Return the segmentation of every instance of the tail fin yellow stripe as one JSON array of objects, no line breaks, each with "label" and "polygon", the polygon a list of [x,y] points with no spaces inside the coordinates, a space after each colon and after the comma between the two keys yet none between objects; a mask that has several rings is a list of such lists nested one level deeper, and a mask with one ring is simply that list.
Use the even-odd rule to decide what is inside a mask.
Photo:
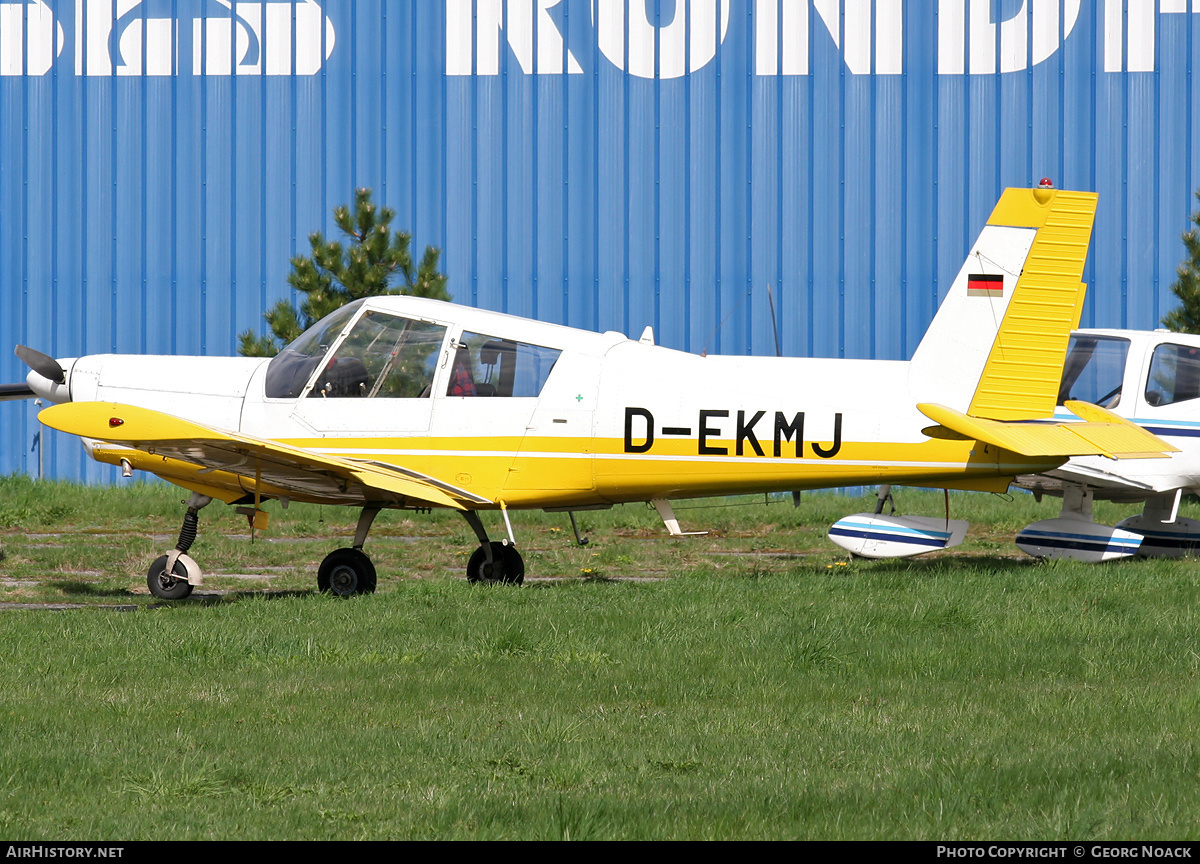
[{"label": "tail fin yellow stripe", "polygon": [[1001,420],[1015,420],[1052,416],[1055,406],[1070,331],[1079,325],[1086,288],[1081,279],[1094,219],[1097,197],[1094,193],[1039,189],[1035,190],[1007,190],[988,223],[1039,228],[968,410],[969,416]]}]

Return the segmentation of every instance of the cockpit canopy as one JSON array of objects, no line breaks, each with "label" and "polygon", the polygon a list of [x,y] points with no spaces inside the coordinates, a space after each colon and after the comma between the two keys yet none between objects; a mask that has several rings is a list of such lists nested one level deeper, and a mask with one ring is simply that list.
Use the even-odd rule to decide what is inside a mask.
[{"label": "cockpit canopy", "polygon": [[[425,398],[436,395],[467,397],[490,396],[513,397],[537,397],[562,351],[489,334],[470,332],[456,333],[449,325],[365,307],[361,299],[338,309],[309,328],[270,362],[266,373],[265,394],[268,399],[295,399],[303,395],[327,398]],[[454,361],[445,372],[445,381],[437,381],[443,349],[453,352]],[[447,342],[447,333],[456,336]]]}]

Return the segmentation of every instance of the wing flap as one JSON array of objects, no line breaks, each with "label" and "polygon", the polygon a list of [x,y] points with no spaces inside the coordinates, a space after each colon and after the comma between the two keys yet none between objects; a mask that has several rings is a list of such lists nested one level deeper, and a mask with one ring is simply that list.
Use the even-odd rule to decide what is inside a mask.
[{"label": "wing flap", "polygon": [[953,432],[1027,456],[1065,457],[1091,455],[1101,455],[1113,458],[1161,458],[1178,449],[1118,415],[1095,406],[1070,402],[1065,406],[1082,419],[1081,423],[1060,423],[1049,421],[1026,421],[1008,422],[970,416],[941,405],[920,402],[917,407],[926,416]]},{"label": "wing flap", "polygon": [[245,481],[319,497],[324,496],[339,499],[387,500],[406,499],[464,511],[468,506],[492,503],[486,499],[414,471],[379,463],[339,458],[276,442],[209,427],[168,414],[134,406],[93,402],[54,405],[41,411],[38,419],[50,427],[86,438],[100,440],[238,475]]}]

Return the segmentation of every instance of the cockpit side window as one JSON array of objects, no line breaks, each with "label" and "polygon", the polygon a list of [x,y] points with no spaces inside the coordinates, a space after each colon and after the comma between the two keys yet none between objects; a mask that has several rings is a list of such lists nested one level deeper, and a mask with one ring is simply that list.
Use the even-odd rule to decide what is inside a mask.
[{"label": "cockpit side window", "polygon": [[1157,346],[1153,354],[1145,392],[1146,402],[1152,406],[1164,406],[1200,397],[1200,348],[1172,343],[1165,343]]},{"label": "cockpit side window", "polygon": [[1129,343],[1127,339],[1079,334],[1075,334],[1070,337],[1058,400],[1059,406],[1068,400],[1082,401],[1108,408],[1115,408],[1120,401]]},{"label": "cockpit side window", "polygon": [[308,395],[320,398],[417,398],[429,397],[447,327],[431,322],[404,318],[369,309],[362,315],[322,369]]},{"label": "cockpit side window", "polygon": [[472,332],[464,332],[455,346],[455,357],[446,396],[473,397],[477,396],[530,397],[538,396],[560,354],[560,350]]}]

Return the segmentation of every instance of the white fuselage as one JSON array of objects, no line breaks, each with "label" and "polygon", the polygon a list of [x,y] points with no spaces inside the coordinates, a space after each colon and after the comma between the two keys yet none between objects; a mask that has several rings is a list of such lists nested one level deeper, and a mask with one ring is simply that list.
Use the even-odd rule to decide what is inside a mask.
[{"label": "white fuselage", "polygon": [[[420,298],[388,297],[370,300],[355,315],[406,315],[439,335],[424,361],[430,381],[418,397],[332,398],[320,385],[321,372],[312,372],[299,395],[272,399],[266,382],[270,361],[250,358],[200,358],[93,355],[68,363],[70,399],[145,407],[214,428],[303,447],[332,456],[390,463],[449,481],[485,498],[518,506],[561,506],[883,482],[922,482],[974,489],[980,479],[1047,468],[1047,463],[961,442],[929,439],[920,431],[931,423],[916,410],[909,362],[690,355],[610,333],[599,334]],[[537,388],[498,398],[452,395],[455,352],[471,342],[537,347],[553,366]],[[325,350],[344,359],[353,329],[349,324]]]}]

